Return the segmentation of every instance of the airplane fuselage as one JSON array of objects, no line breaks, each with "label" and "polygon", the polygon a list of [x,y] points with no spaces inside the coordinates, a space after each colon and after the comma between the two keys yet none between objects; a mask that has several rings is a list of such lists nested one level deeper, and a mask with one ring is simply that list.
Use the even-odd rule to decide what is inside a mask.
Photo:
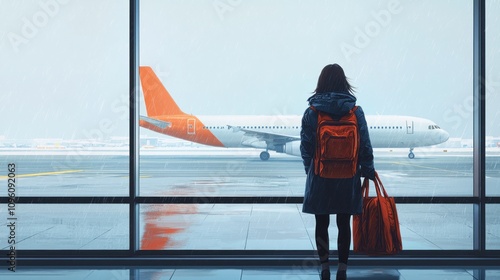
[{"label": "airplane fuselage", "polygon": [[[264,161],[269,158],[268,150],[273,150],[277,152],[300,156],[300,145],[301,115],[274,115],[270,116],[260,115],[247,116],[243,115],[231,116],[196,116],[187,114],[182,111],[151,68],[143,65],[140,69],[140,75],[145,102],[147,116],[140,116],[140,126],[160,133],[189,141],[212,146],[232,148],[241,147],[249,147],[265,149],[260,156]],[[373,148],[410,148],[409,158],[414,158],[413,148],[438,144],[447,141],[448,133],[429,120],[417,117],[401,116],[366,116],[371,141]]]},{"label": "airplane fuselage", "polygon": [[[171,136],[207,145],[225,147],[254,147],[275,150],[264,141],[252,136],[248,131],[277,134],[300,138],[301,120],[303,116],[293,115],[257,116],[253,115],[215,116],[200,116],[184,115],[174,116],[170,115],[163,118],[159,116],[154,118],[172,123],[170,127],[163,129],[141,120],[141,126]],[[377,148],[411,148],[434,145],[444,142],[448,139],[448,133],[435,125],[432,121],[422,118],[406,116],[372,116],[366,115],[372,147]]]}]

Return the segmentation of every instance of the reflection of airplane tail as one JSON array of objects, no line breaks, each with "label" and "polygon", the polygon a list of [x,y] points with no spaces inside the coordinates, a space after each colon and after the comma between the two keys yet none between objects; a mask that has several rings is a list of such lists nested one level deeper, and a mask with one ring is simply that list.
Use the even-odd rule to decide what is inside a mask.
[{"label": "reflection of airplane tail", "polygon": [[186,114],[180,109],[154,72],[151,67],[145,66],[140,67],[140,76],[146,107],[148,117],[149,116],[180,115]]}]

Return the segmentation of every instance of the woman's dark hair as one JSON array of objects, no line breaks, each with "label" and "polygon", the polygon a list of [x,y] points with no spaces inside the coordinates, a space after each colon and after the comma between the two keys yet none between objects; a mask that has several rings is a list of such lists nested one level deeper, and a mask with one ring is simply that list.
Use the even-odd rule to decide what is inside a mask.
[{"label": "woman's dark hair", "polygon": [[319,77],[316,89],[315,89],[314,93],[340,92],[343,92],[353,94],[355,90],[349,83],[347,78],[345,75],[343,70],[341,66],[337,64],[329,64],[324,67]]}]

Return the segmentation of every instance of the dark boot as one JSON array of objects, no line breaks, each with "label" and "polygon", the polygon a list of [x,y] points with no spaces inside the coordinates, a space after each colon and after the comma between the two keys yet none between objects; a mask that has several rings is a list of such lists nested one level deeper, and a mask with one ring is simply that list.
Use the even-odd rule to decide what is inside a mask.
[{"label": "dark boot", "polygon": [[321,273],[321,280],[330,280],[330,275],[331,277],[330,270],[326,269],[324,270],[322,270]]},{"label": "dark boot", "polygon": [[345,280],[347,279],[346,274],[346,270],[339,270],[337,271],[336,280]]}]

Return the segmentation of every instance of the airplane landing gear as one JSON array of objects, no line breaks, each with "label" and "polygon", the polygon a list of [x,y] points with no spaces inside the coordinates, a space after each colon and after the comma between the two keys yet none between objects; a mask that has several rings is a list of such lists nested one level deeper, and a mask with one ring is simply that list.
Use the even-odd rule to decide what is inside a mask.
[{"label": "airplane landing gear", "polygon": [[413,149],[415,148],[410,148],[410,152],[409,152],[408,156],[410,159],[414,159],[415,155],[413,152]]},{"label": "airplane landing gear", "polygon": [[266,151],[264,151],[260,153],[260,159],[263,161],[265,161],[269,159],[270,158],[270,154]]}]

